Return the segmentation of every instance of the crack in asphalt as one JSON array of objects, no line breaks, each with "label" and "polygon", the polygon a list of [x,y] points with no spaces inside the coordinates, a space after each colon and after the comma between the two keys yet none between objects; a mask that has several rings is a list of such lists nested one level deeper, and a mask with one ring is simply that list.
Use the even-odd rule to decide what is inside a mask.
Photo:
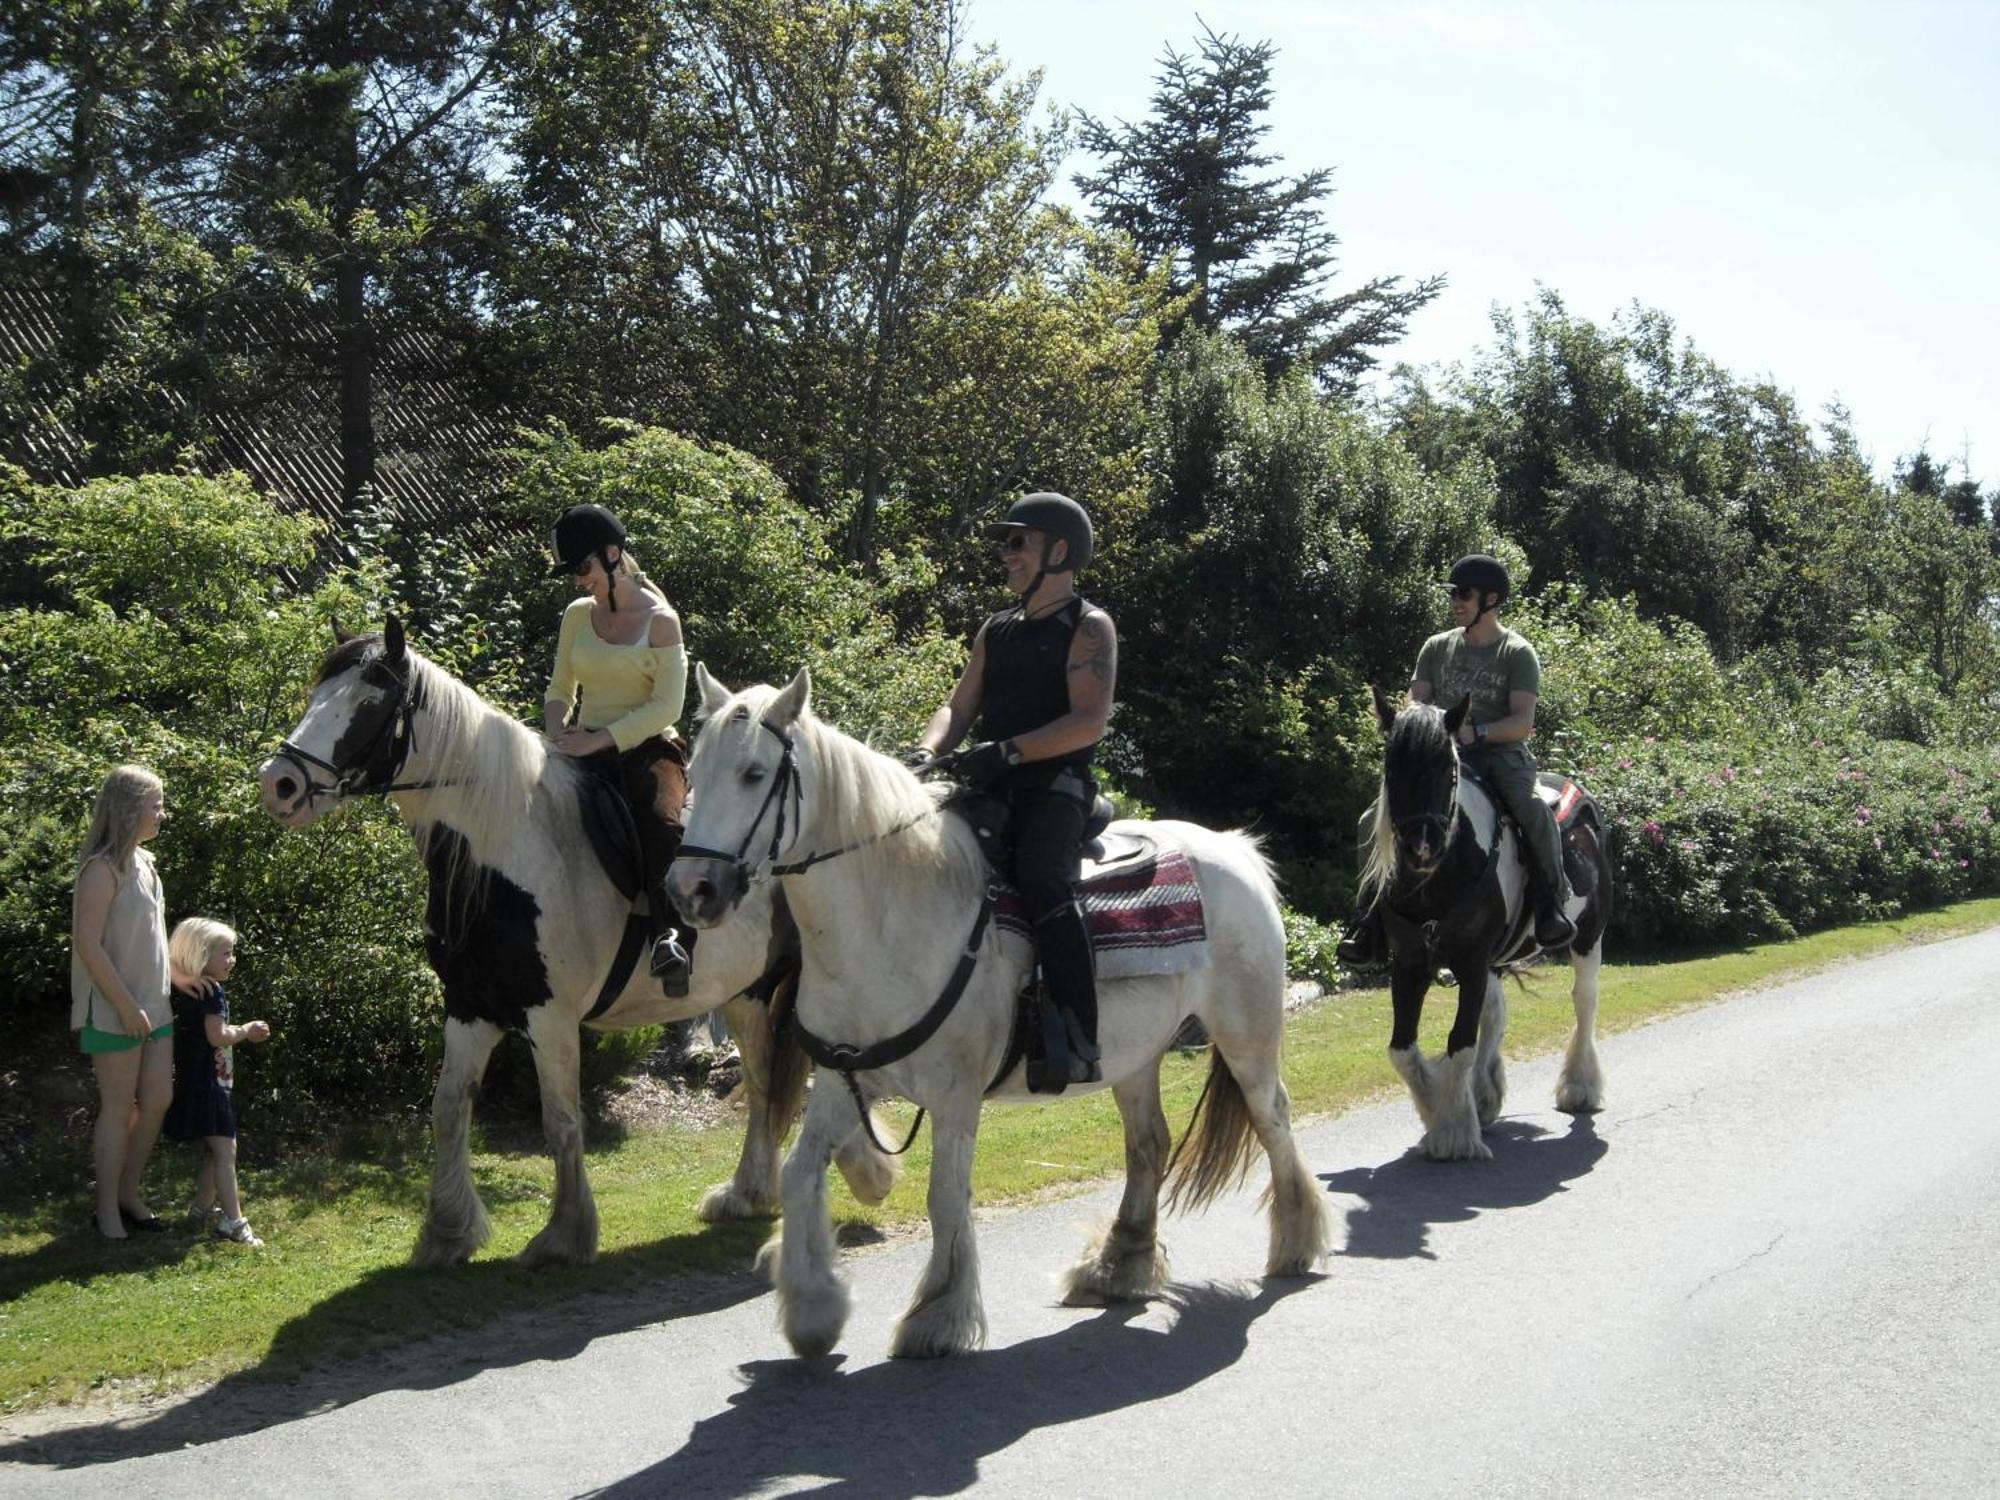
[{"label": "crack in asphalt", "polygon": [[1748,1255],[1736,1263],[1712,1274],[1701,1282],[1687,1294],[1683,1302],[1691,1302],[1716,1281],[1740,1271],[1752,1263],[1769,1255],[1787,1236],[1788,1231],[1780,1230],[1764,1248]]}]

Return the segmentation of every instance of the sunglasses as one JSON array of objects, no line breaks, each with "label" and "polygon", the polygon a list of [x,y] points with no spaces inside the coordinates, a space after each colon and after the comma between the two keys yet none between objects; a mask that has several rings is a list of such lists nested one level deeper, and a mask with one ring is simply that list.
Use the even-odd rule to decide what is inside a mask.
[{"label": "sunglasses", "polygon": [[1000,548],[1003,552],[1012,553],[1024,551],[1028,544],[1027,533],[1023,531],[1009,532],[1001,541]]},{"label": "sunglasses", "polygon": [[1476,601],[1479,596],[1479,590],[1471,586],[1447,586],[1446,591],[1451,598],[1456,601],[1467,602]]}]

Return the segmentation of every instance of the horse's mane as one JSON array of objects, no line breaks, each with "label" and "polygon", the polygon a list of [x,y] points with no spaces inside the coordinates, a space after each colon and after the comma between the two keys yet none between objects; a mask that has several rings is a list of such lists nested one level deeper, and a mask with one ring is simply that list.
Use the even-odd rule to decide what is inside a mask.
[{"label": "horse's mane", "polygon": [[[412,688],[422,696],[423,711],[418,744],[433,778],[453,785],[462,814],[451,825],[465,837],[469,857],[483,864],[530,815],[533,797],[548,768],[549,754],[543,741],[516,720],[496,709],[444,668],[409,650]],[[425,827],[432,819],[413,816],[413,826]]]},{"label": "horse's mane", "polygon": [[[800,714],[794,732],[809,750],[817,770],[813,791],[824,849],[853,848],[848,858],[866,862],[865,879],[884,888],[890,901],[921,890],[936,891],[941,883],[975,902],[985,879],[984,861],[969,838],[959,837],[952,821],[937,815],[949,788],[920,780],[894,758],[876,751],[807,710]],[[753,705],[761,713],[777,690],[765,688]]]},{"label": "horse's mane", "polygon": [[1389,731],[1375,806],[1373,838],[1364,858],[1360,882],[1361,896],[1372,904],[1393,884],[1398,864],[1395,828],[1388,812],[1388,787],[1392,778],[1405,777],[1454,753],[1443,710],[1429,703],[1411,703],[1399,712]]}]

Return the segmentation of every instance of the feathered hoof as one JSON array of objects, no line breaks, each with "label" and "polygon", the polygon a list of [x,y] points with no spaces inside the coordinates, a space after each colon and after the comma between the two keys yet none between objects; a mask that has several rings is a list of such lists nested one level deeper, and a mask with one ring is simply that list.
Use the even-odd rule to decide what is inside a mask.
[{"label": "feathered hoof", "polygon": [[580,1226],[559,1225],[552,1222],[531,1240],[515,1258],[518,1264],[531,1268],[553,1265],[587,1265],[595,1261],[597,1252],[597,1235],[595,1222]]},{"label": "feathered hoof", "polygon": [[955,1306],[952,1299],[942,1298],[908,1312],[897,1325],[889,1351],[893,1358],[924,1359],[944,1357],[972,1351],[981,1347],[986,1339],[984,1318],[977,1306]]},{"label": "feathered hoof", "polygon": [[894,1188],[900,1173],[899,1159],[878,1150],[864,1139],[856,1137],[836,1155],[836,1164],[855,1199],[866,1206],[876,1206],[883,1202]]},{"label": "feathered hoof", "polygon": [[777,1212],[778,1204],[775,1198],[760,1199],[753,1193],[733,1180],[713,1185],[702,1198],[697,1208],[697,1216],[705,1222],[714,1223],[767,1217]]},{"label": "feathered hoof", "polygon": [[1603,1089],[1601,1081],[1563,1080],[1556,1091],[1556,1106],[1559,1111],[1570,1114],[1591,1114],[1601,1111],[1603,1107]]},{"label": "feathered hoof", "polygon": [[1273,1217],[1271,1238],[1265,1273],[1270,1278],[1294,1278],[1316,1274],[1332,1247],[1332,1230],[1325,1202],[1309,1177],[1303,1183],[1304,1191],[1289,1211]]},{"label": "feathered hoof", "polygon": [[780,1282],[778,1289],[781,1328],[794,1353],[803,1358],[819,1358],[832,1351],[844,1329],[850,1310],[850,1295],[837,1278],[828,1276],[807,1286],[788,1286]]},{"label": "feathered hoof", "polygon": [[485,1235],[462,1235],[448,1236],[435,1233],[428,1226],[420,1237],[412,1253],[410,1264],[418,1269],[435,1270],[456,1269],[468,1263],[484,1241]]},{"label": "feathered hoof", "polygon": [[1499,1118],[1504,1104],[1506,1083],[1504,1064],[1497,1056],[1488,1067],[1480,1070],[1474,1079],[1474,1102],[1481,1125],[1491,1125]]},{"label": "feathered hoof", "polygon": [[1475,1119],[1450,1123],[1434,1125],[1423,1137],[1420,1148],[1424,1156],[1434,1161],[1492,1160],[1492,1151],[1483,1139]]},{"label": "feathered hoof", "polygon": [[777,1285],[783,1244],[783,1235],[780,1227],[758,1250],[753,1260],[753,1273],[767,1280],[773,1285]]},{"label": "feathered hoof", "polygon": [[1107,1228],[1085,1254],[1064,1274],[1062,1303],[1067,1306],[1104,1306],[1147,1299],[1157,1293],[1168,1279],[1168,1260],[1154,1236],[1142,1236],[1115,1223]]}]

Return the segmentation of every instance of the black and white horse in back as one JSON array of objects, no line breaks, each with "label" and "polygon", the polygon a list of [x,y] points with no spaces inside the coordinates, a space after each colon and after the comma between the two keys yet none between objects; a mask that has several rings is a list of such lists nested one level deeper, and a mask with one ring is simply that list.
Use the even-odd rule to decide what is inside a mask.
[{"label": "black and white horse in back", "polygon": [[[733,1179],[711,1189],[699,1208],[706,1220],[765,1215],[778,1201],[778,1151],[802,1096],[807,1068],[794,1043],[776,1039],[770,1007],[746,993],[774,970],[773,910],[767,898],[749,910],[741,931],[717,932],[703,941],[687,998],[668,1000],[640,957],[621,986],[606,992],[633,908],[594,850],[583,823],[587,771],[408,646],[394,616],[381,636],[340,637],[319,668],[305,716],[258,774],[264,810],[288,828],[303,828],[348,799],[385,795],[409,825],[429,871],[426,953],[442,984],[446,1016],[444,1061],[433,1103],[435,1157],[426,1221],[412,1259],[421,1266],[464,1263],[490,1235],[488,1217],[471,1178],[468,1135],[471,1098],[504,1031],[522,1031],[533,1045],[545,1132],[557,1169],[551,1219],[520,1254],[524,1263],[587,1263],[597,1252],[598,1218],[584,1163],[579,1093],[580,1025],[615,1031],[692,1017],[723,1006],[742,1058],[749,1108],[744,1148]],[[858,1131],[843,1144],[837,1161],[859,1199],[878,1202],[893,1185],[896,1165]]]},{"label": "black and white horse in back", "polygon": [[[1378,689],[1375,706],[1387,738],[1371,848],[1367,852],[1361,887],[1380,905],[1392,951],[1390,1060],[1410,1089],[1425,1132],[1420,1149],[1434,1159],[1490,1158],[1481,1128],[1498,1118],[1506,1090],[1502,1052],[1507,1015],[1502,975],[1536,957],[1520,836],[1483,785],[1463,773],[1455,736],[1469,705],[1463,702],[1450,710],[1414,703],[1396,714]],[[1609,919],[1614,877],[1594,808],[1564,829],[1561,848],[1572,894],[1567,910],[1578,928],[1572,952],[1574,1028],[1557,1088],[1557,1108],[1570,1113],[1595,1112],[1603,1102],[1603,1076],[1594,1042],[1602,937]],[[1457,978],[1460,999],[1443,1057],[1426,1059],[1417,1040],[1424,999],[1441,964]]]}]

